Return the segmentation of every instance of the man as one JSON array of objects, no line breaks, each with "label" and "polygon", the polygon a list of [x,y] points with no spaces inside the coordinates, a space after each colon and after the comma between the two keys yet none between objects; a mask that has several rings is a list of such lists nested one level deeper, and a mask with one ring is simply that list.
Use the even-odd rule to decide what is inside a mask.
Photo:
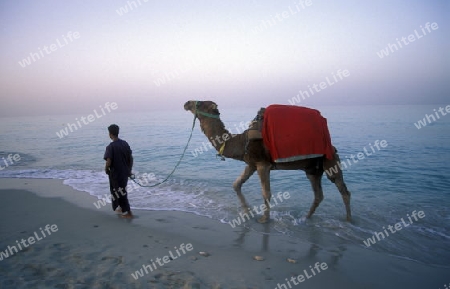
[{"label": "man", "polygon": [[112,209],[122,214],[120,215],[125,218],[132,218],[133,216],[130,209],[130,206],[128,201],[126,189],[128,178],[131,174],[133,163],[132,151],[131,151],[130,147],[126,141],[119,139],[119,126],[113,124],[108,127],[109,135],[112,141],[106,148],[104,159],[106,161],[105,168],[105,173],[109,176],[110,190],[112,197]]}]

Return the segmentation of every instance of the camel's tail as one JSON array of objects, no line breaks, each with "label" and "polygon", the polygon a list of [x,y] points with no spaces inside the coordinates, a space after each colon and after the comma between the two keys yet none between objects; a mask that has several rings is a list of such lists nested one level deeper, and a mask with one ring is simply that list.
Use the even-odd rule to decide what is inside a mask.
[{"label": "camel's tail", "polygon": [[340,163],[340,158],[337,152],[337,150],[333,145],[333,151],[334,151],[333,155],[333,159],[331,159],[323,158],[324,162],[323,163],[323,168],[325,173],[330,180],[335,184],[336,178],[342,177],[343,179],[342,168],[343,166],[341,162]]}]

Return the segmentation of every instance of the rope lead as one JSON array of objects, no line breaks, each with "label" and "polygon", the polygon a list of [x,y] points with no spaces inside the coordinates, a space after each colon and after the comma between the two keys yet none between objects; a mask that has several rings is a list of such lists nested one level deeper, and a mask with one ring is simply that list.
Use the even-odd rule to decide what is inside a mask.
[{"label": "rope lead", "polygon": [[181,156],[171,173],[162,181],[158,183],[152,185],[148,185],[146,186],[142,185],[136,181],[134,176],[133,174],[130,178],[132,181],[141,187],[154,187],[160,185],[165,182],[170,178],[177,168],[181,162],[184,156],[191,139],[195,125],[196,118],[197,118],[196,114],[195,113],[192,126],[189,138]]}]

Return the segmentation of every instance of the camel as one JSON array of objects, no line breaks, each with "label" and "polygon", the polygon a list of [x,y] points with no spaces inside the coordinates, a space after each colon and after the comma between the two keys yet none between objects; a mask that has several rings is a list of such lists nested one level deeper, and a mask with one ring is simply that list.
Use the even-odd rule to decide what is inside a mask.
[{"label": "camel", "polygon": [[262,140],[263,139],[248,141],[248,129],[240,134],[231,134],[225,127],[223,123],[220,119],[220,114],[216,104],[211,101],[187,101],[184,106],[185,111],[190,111],[199,119],[201,129],[213,146],[223,158],[224,157],[246,162],[246,167],[242,173],[233,184],[233,188],[237,195],[241,203],[242,208],[248,213],[249,207],[246,200],[241,191],[242,185],[256,172],[258,173],[262,189],[262,195],[264,199],[263,216],[258,219],[258,223],[267,223],[270,219],[270,203],[271,198],[270,179],[270,170],[304,170],[310,182],[314,195],[314,200],[306,217],[310,218],[324,198],[321,183],[322,176],[325,170],[327,171],[327,176],[330,181],[335,184],[341,195],[346,209],[346,217],[347,221],[351,220],[350,200],[351,194],[348,190],[344,182],[342,170],[339,165],[340,161],[336,148],[333,146],[334,153],[332,161],[323,157],[318,157],[282,163],[274,163],[271,159],[270,155]]}]

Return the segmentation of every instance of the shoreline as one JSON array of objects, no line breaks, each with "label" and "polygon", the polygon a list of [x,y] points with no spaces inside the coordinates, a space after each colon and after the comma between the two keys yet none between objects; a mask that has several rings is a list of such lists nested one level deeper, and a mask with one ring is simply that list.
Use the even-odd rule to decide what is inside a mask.
[{"label": "shoreline", "polygon": [[[50,288],[59,284],[69,284],[67,288],[103,288],[107,284],[112,288],[171,288],[253,288],[277,288],[283,284],[290,284],[296,289],[293,277],[299,276],[319,262],[327,264],[327,269],[299,283],[298,288],[303,285],[309,288],[343,287],[348,288],[439,288],[450,281],[446,276],[448,269],[430,266],[381,254],[355,245],[341,244],[325,244],[320,235],[315,245],[283,235],[270,233],[270,226],[258,225],[259,231],[242,226],[234,228],[227,224],[191,213],[176,211],[159,211],[133,210],[136,219],[128,220],[118,218],[108,205],[98,209],[93,205],[97,198],[86,193],[77,191],[57,180],[49,179],[0,179],[0,193],[5,202],[0,223],[0,252],[15,244],[21,237],[29,237],[31,233],[48,224],[57,224],[58,231],[0,262],[0,272],[5,276],[0,288],[23,288],[45,286]],[[174,251],[182,244],[191,244],[193,249],[135,280],[132,275],[156,258],[168,255],[169,251]],[[255,255],[263,257],[263,261],[254,260]],[[198,252],[206,252],[210,256],[204,257]]]}]

